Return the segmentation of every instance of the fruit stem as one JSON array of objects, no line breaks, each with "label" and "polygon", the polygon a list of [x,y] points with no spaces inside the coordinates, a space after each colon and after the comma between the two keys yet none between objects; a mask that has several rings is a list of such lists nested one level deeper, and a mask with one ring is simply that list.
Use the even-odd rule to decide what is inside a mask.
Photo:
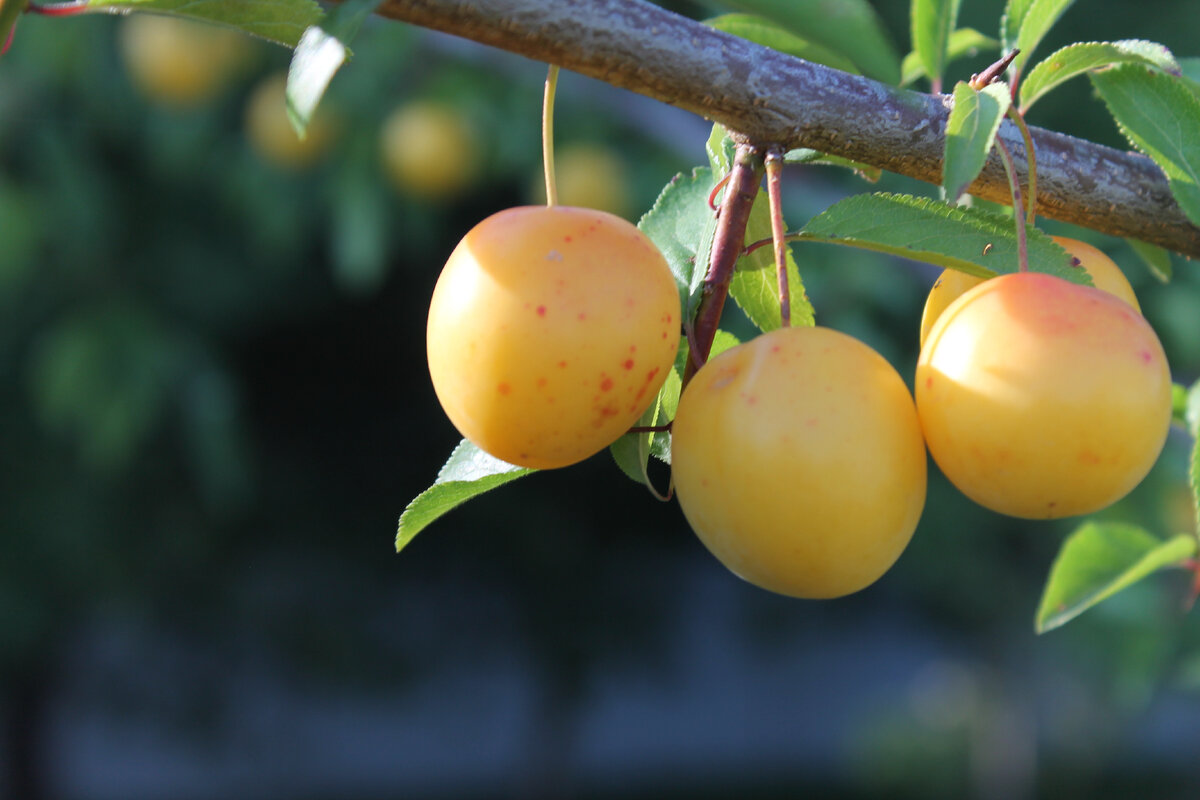
[{"label": "fruit stem", "polygon": [[1003,141],[997,137],[996,143],[1008,176],[1012,198],[1018,246],[1018,272],[1029,272],[1026,224],[1022,194],[1012,155]]},{"label": "fruit stem", "polygon": [[554,164],[553,119],[554,103],[559,70],[558,65],[550,64],[548,70],[545,86],[542,119],[542,144],[547,206],[552,207],[558,205],[558,199]]},{"label": "fruit stem", "polygon": [[790,327],[791,321],[789,277],[787,271],[787,258],[786,229],[782,212],[782,180],[783,150],[777,145],[772,145],[767,151],[765,162],[766,182],[770,207],[771,220],[781,319],[781,327]]},{"label": "fruit stem", "polygon": [[764,171],[764,161],[760,152],[750,145],[738,144],[727,187],[722,197],[717,228],[713,239],[708,270],[694,320],[688,337],[693,346],[685,367],[682,383],[686,386],[699,367],[707,361],[716,332],[736,263],[744,249],[747,223]]},{"label": "fruit stem", "polygon": [[1023,138],[1027,163],[1028,197],[1028,208],[1026,214],[1027,225],[1031,226],[1035,223],[1037,191],[1037,176],[1036,155],[1031,135],[1022,113],[1010,105],[1008,115],[1021,132]]}]

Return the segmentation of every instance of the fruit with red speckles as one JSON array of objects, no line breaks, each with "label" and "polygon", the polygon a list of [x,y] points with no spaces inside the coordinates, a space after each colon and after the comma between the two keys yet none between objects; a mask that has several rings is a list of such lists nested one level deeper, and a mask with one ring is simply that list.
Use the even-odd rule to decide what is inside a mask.
[{"label": "fruit with red speckles", "polygon": [[[1103,290],[1125,301],[1140,312],[1140,306],[1131,285],[1119,267],[1103,252],[1084,242],[1064,237],[1050,237],[1079,262],[1079,266],[1089,273],[1096,288]],[[934,323],[941,314],[956,298],[986,280],[952,269],[947,269],[938,277],[928,295],[921,319],[920,342],[923,346]]]},{"label": "fruit with red speckles", "polygon": [[1171,379],[1164,351],[1152,328],[1134,308],[1107,292],[1039,273],[1014,273],[993,278],[964,293],[938,317],[921,352],[916,372],[916,404],[929,450],[946,477],[975,502],[1000,513],[1023,518],[1057,518],[1095,512],[1122,498],[1144,478],[1164,446],[1171,415]]},{"label": "fruit with red speckles", "polygon": [[926,490],[926,454],[911,394],[893,367],[874,350],[850,336],[825,328],[783,328],[722,353],[699,370],[683,392],[672,427],[672,468],[676,493],[685,516],[705,546],[731,571],[757,586],[782,594],[807,598],[831,598],[855,592],[873,583],[893,565],[910,540],[923,510]]},{"label": "fruit with red speckles", "polygon": [[548,468],[567,466],[595,454],[621,436],[654,400],[674,361],[679,340],[681,312],[678,290],[666,261],[650,239],[629,222],[602,211],[562,206],[525,206],[497,212],[469,231],[449,257],[433,291],[427,327],[427,356],[434,389],[447,416],[465,437],[496,458],[525,467]]}]

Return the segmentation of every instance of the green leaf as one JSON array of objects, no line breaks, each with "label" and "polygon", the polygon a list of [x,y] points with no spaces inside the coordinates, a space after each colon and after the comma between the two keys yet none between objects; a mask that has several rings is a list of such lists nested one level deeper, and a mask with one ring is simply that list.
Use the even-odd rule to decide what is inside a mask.
[{"label": "green leaf", "polygon": [[1154,160],[1167,176],[1171,190],[1180,207],[1192,222],[1200,225],[1200,98],[1180,81],[1169,75],[1151,71],[1139,65],[1121,65],[1103,71],[1090,73],[1089,76],[1127,139],[1139,150]]},{"label": "green leaf", "polygon": [[828,155],[816,150],[805,148],[797,148],[784,153],[784,163],[790,165],[821,165],[836,166],[854,170],[862,179],[875,184],[882,175],[882,169],[873,166],[841,157]]},{"label": "green leaf", "polygon": [[144,11],[182,16],[237,28],[251,34],[292,48],[298,44],[303,33],[322,19],[323,13],[314,0],[88,0],[88,11]]},{"label": "green leaf", "polygon": [[1044,37],[1074,0],[1033,0],[1029,2],[1009,2],[1009,13],[1013,13],[1014,9],[1019,20],[1015,40],[1011,38],[1010,21],[1007,13],[1004,21],[1005,31],[1006,50],[1016,47],[1021,53],[1012,61],[1011,70],[1018,75]]},{"label": "green leaf", "polygon": [[[773,249],[770,245],[765,245],[739,257],[729,288],[730,295],[751,321],[764,333],[781,327],[781,311]],[[812,326],[814,322],[813,308],[805,292],[791,248],[787,247],[785,252],[789,289],[791,324],[796,327]],[[768,195],[761,191],[751,210],[747,225],[746,244],[772,238]]]},{"label": "green leaf", "polygon": [[455,449],[440,471],[433,485],[410,502],[400,517],[395,542],[396,552],[401,551],[420,531],[445,514],[465,502],[481,494],[537,471],[533,469],[519,467],[490,456],[468,441],[463,440]]},{"label": "green leaf", "polygon": [[[999,41],[972,28],[961,28],[952,32],[950,36],[945,64],[986,51],[997,50],[1000,45]],[[918,53],[914,50],[905,56],[901,65],[901,85],[908,85],[923,77],[929,77]]]},{"label": "green leaf", "polygon": [[1114,64],[1130,62],[1151,66],[1176,75],[1180,74],[1181,68],[1171,52],[1164,45],[1142,40],[1123,40],[1112,42],[1099,42],[1077,43],[1061,48],[1033,67],[1025,78],[1020,88],[1021,108],[1022,115],[1041,97],[1065,81],[1093,70],[1110,66]]},{"label": "green leaf", "polygon": [[842,0],[832,3],[827,0],[721,0],[721,5],[754,14],[773,21],[806,40],[823,46],[850,59],[868,76],[894,85],[899,80],[899,57],[880,18],[867,0]]},{"label": "green leaf", "polygon": [[[855,195],[840,201],[812,219],[794,239],[801,241],[816,241],[857,247],[951,268],[981,277],[1016,271],[1018,267],[1017,242],[1012,220],[1002,215],[980,209],[954,206],[928,198],[883,193]],[[1071,266],[1071,257],[1046,234],[1035,228],[1029,228],[1027,243],[1030,269],[1055,275],[1076,283],[1089,284],[1090,280],[1085,270]]]},{"label": "green leaf", "polygon": [[717,29],[793,56],[855,74],[861,72],[850,59],[821,45],[814,43],[783,28],[768,19],[750,14],[727,14],[707,20],[705,24]]},{"label": "green leaf", "polygon": [[298,135],[303,138],[310,120],[335,73],[348,58],[348,46],[367,17],[378,7],[382,0],[347,0],[333,8],[329,16],[318,25],[314,25],[305,30],[294,52],[288,72],[286,97],[289,117]]},{"label": "green leaf", "polygon": [[981,172],[993,147],[997,133],[1010,104],[1010,97],[1007,85],[997,82],[977,91],[965,82],[960,81],[954,88],[954,102],[946,127],[942,186],[949,201],[956,201]]},{"label": "green leaf", "polygon": [[1196,553],[1196,538],[1187,534],[1180,534],[1164,541],[1136,526],[1119,523],[1087,522],[1068,537],[1053,564],[1035,619],[1037,633],[1044,633],[1062,625],[1103,600],[1158,570],[1179,563]]},{"label": "green leaf", "polygon": [[1126,239],[1126,241],[1147,267],[1153,276],[1161,282],[1166,283],[1170,281],[1172,276],[1172,264],[1170,252],[1163,248],[1135,239]]},{"label": "green leaf", "polygon": [[1000,33],[1004,51],[1011,50],[1016,44],[1019,32],[1025,18],[1034,0],[1008,0],[1001,21]]},{"label": "green leaf", "polygon": [[1188,401],[1188,390],[1180,384],[1172,383],[1172,423],[1181,427],[1185,430],[1189,430],[1188,422],[1186,418]]},{"label": "green leaf", "polygon": [[925,73],[934,85],[940,85],[946,65],[949,60],[949,48],[951,33],[955,30],[961,0],[912,0],[910,13],[913,50],[917,55]]},{"label": "green leaf", "polygon": [[680,289],[682,307],[690,313],[699,294],[707,267],[707,254],[715,229],[715,216],[707,202],[714,183],[712,172],[705,168],[695,168],[690,176],[678,174],[663,189],[652,208],[639,220],[638,226],[655,244],[664,255]]}]

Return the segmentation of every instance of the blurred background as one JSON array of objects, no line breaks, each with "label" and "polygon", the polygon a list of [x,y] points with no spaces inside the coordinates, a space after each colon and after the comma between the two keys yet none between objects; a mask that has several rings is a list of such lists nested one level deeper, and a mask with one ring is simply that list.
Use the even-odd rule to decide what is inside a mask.
[{"label": "blurred background", "polygon": [[[395,522],[408,501],[428,486],[459,438],[438,407],[424,367],[424,311],[441,263],[472,224],[502,207],[539,201],[542,64],[399,24],[369,20],[304,146],[286,128],[280,82],[288,51],[211,28],[98,16],[22,19],[0,71],[0,797],[16,800],[123,798],[794,798],[1192,798],[1200,796],[1200,623],[1184,614],[1187,576],[1159,575],[1040,638],[1031,622],[1052,557],[1074,522],[1028,524],[979,510],[932,472],[926,512],[911,547],[879,584],[841,601],[809,602],[776,597],[737,580],[703,550],[677,510],[624,478],[605,452],[574,468],[539,474],[456,509],[394,555]],[[557,112],[561,199],[639,218],[673,174],[704,163],[705,121],[575,75],[562,75]],[[938,270],[849,249],[812,245],[795,251],[820,322],[863,338],[911,376],[922,301]],[[1125,267],[1182,383],[1200,376],[1200,270],[1178,258],[1173,282],[1158,284],[1122,241],[1043,221],[1043,228],[1093,241]],[[1039,53],[1073,40],[1151,38],[1191,57],[1200,22],[1189,1],[1089,0],[1070,10]],[[1105,517],[1136,521],[1160,535],[1190,529],[1185,437],[1176,431],[1150,479]],[[1086,81],[1075,81],[1038,106],[1031,122],[1124,148]],[[787,173],[787,220],[795,227],[844,195],[870,188],[850,174],[816,166]],[[908,50],[907,3],[876,4],[899,54]],[[965,2],[961,22],[995,35],[1003,2]],[[934,195],[936,189],[886,175],[877,188]],[[950,79],[968,77],[992,57],[955,63]],[[703,19],[718,7],[674,2],[670,8]]]}]

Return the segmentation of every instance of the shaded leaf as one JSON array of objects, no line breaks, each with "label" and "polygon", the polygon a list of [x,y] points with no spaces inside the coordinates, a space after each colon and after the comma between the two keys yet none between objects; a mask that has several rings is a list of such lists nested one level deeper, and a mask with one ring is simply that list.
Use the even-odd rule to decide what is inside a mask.
[{"label": "shaded leaf", "polygon": [[[952,32],[949,39],[946,61],[946,65],[961,58],[977,55],[978,53],[998,49],[1000,45],[999,41],[972,28],[961,28]],[[901,85],[908,85],[923,77],[929,77],[918,53],[914,51],[905,56],[901,65]]]},{"label": "shaded leaf", "polygon": [[251,34],[292,48],[298,44],[304,32],[323,18],[323,12],[314,0],[88,0],[88,9],[98,11],[145,11],[183,16],[236,28]]},{"label": "shaded leaf", "polygon": [[489,455],[467,440],[463,440],[455,449],[440,471],[433,485],[410,502],[400,517],[395,542],[397,553],[401,550],[424,528],[461,504],[481,494],[537,471],[509,464]]},{"label": "shaded leaf", "polygon": [[1087,522],[1067,538],[1052,566],[1035,619],[1035,628],[1040,634],[1058,627],[1105,599],[1158,570],[1178,563],[1196,554],[1196,539],[1190,535],[1180,534],[1164,541],[1136,526],[1120,523]]},{"label": "shaded leaf", "polygon": [[1169,282],[1173,272],[1170,252],[1163,248],[1135,239],[1125,239],[1156,279],[1164,283]]},{"label": "shaded leaf", "polygon": [[946,126],[942,185],[950,202],[956,201],[981,172],[994,145],[997,133],[1010,104],[1008,85],[996,82],[978,91],[965,82],[960,81],[954,88],[954,102]]},{"label": "shaded leaf", "polygon": [[767,18],[809,41],[819,44],[848,58],[856,64],[865,75],[894,85],[899,80],[899,57],[880,18],[867,0],[841,0],[833,4],[826,0],[721,0],[721,5]]},{"label": "shaded leaf", "polygon": [[828,48],[810,41],[765,18],[750,14],[728,14],[706,20],[705,24],[717,29],[805,60],[855,74],[862,74],[850,59]]},{"label": "shaded leaf", "polygon": [[[855,195],[840,201],[812,219],[795,238],[801,241],[817,241],[852,246],[943,266],[981,277],[1016,271],[1018,267],[1016,236],[1011,218],[980,209],[953,206],[929,198],[883,193]],[[1090,279],[1085,270],[1071,266],[1071,257],[1046,234],[1031,227],[1028,232],[1029,269],[1055,275],[1076,283],[1089,284]]]},{"label": "shaded leaf", "polygon": [[1183,211],[1192,222],[1200,224],[1200,98],[1179,80],[1163,73],[1151,71],[1139,65],[1123,65],[1088,74],[1125,137],[1139,150],[1154,160],[1167,176],[1172,193]]},{"label": "shaded leaf", "polygon": [[1024,114],[1038,99],[1065,81],[1093,70],[1121,63],[1132,62],[1154,67],[1176,75],[1180,74],[1180,66],[1170,51],[1164,45],[1142,40],[1123,40],[1112,42],[1093,42],[1073,44],[1056,51],[1031,69],[1020,86],[1021,110]]},{"label": "shaded leaf", "polygon": [[925,73],[935,85],[940,85],[949,56],[950,33],[955,30],[961,0],[912,0],[910,14],[912,45]]},{"label": "shaded leaf", "polygon": [[816,150],[805,148],[797,148],[784,153],[784,163],[791,165],[824,165],[841,167],[853,170],[863,179],[874,184],[882,175],[882,169],[867,164],[836,156],[828,155]]}]

